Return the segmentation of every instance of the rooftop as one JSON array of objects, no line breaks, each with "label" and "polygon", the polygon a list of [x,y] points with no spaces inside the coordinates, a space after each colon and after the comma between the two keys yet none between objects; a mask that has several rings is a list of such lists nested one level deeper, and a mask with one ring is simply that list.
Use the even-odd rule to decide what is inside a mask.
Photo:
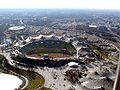
[{"label": "rooftop", "polygon": [[25,26],[12,26],[14,27],[10,27],[9,30],[14,31],[20,30],[24,30],[25,28]]}]

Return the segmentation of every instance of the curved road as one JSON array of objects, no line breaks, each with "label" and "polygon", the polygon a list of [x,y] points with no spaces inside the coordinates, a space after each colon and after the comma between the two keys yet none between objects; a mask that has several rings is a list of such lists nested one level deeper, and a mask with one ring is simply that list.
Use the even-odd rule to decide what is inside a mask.
[{"label": "curved road", "polygon": [[[120,40],[117,38],[116,37],[117,43],[113,42],[112,43],[116,48],[119,52],[119,60],[117,69],[116,74],[116,78],[114,84],[113,90],[120,90]],[[112,31],[110,27],[111,26],[107,26],[108,30],[115,36],[116,36],[120,38],[120,36]]]}]

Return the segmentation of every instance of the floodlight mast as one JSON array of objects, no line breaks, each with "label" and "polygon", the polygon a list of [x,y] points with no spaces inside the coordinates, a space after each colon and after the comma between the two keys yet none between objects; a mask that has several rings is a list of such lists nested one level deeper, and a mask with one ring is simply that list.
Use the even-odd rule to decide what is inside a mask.
[{"label": "floodlight mast", "polygon": [[113,90],[120,90],[120,49],[119,51],[119,60],[116,73],[116,78],[115,78]]}]

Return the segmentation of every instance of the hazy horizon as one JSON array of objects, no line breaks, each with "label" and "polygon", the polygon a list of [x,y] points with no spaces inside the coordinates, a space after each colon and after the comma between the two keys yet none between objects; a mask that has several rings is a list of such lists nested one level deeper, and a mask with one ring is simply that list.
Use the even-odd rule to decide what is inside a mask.
[{"label": "hazy horizon", "polygon": [[110,9],[115,10],[120,10],[120,0],[0,0],[0,8],[3,9],[7,8],[12,9],[30,9],[34,8],[39,9],[99,9],[103,10],[104,9],[108,10],[108,9],[112,10]]}]

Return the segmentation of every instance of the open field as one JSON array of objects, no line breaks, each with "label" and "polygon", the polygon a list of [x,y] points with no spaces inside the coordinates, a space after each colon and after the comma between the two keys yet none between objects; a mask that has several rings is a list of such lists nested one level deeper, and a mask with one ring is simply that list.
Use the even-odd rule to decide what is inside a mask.
[{"label": "open field", "polygon": [[[46,54],[48,54],[48,55],[50,59],[55,58],[61,58],[70,57],[71,55],[60,53],[47,53]],[[29,55],[32,57],[43,58],[44,57],[45,53],[38,53],[36,54]]]}]

